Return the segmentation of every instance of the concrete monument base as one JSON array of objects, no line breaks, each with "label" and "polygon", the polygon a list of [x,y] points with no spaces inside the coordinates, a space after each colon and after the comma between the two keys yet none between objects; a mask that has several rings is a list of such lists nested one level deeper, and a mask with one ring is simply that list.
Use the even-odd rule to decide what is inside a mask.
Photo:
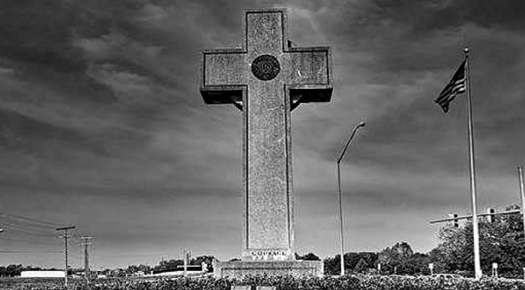
[{"label": "concrete monument base", "polygon": [[216,262],[214,265],[214,276],[217,278],[230,278],[241,279],[247,276],[283,276],[290,275],[295,277],[310,276],[322,277],[324,271],[322,261],[313,261],[295,260],[293,261],[242,261],[220,262]]}]

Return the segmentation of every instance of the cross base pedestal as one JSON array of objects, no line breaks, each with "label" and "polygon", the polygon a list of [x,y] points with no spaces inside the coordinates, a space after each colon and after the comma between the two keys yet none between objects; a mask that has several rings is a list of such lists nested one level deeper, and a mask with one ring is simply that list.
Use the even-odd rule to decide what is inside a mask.
[{"label": "cross base pedestal", "polygon": [[324,270],[322,261],[315,261],[295,260],[293,261],[242,261],[220,262],[216,262],[214,265],[214,277],[219,278],[229,278],[242,279],[246,276],[291,276],[298,277],[311,276],[322,277]]}]

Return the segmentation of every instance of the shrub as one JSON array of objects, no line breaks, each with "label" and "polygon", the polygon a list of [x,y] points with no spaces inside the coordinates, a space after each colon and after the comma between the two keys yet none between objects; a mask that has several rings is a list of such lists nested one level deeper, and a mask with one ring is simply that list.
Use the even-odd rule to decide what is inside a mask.
[{"label": "shrub", "polygon": [[525,290],[525,284],[524,280],[508,279],[483,279],[479,281],[464,278],[456,279],[447,279],[442,277],[434,278],[427,276],[414,277],[393,275],[389,276],[365,275],[354,275],[356,276],[332,277],[328,276],[321,278],[316,277],[304,278],[295,278],[290,276],[278,277],[252,276],[241,280],[228,279],[202,278],[144,279],[114,279],[98,280],[89,285],[79,281],[74,281],[66,288],[57,284],[40,282],[36,283],[25,282],[16,284],[10,283],[8,288],[4,288],[5,284],[0,279],[0,289],[30,290],[230,290],[232,285],[271,286],[275,286],[277,290],[450,290],[482,290],[486,289],[495,290]]}]

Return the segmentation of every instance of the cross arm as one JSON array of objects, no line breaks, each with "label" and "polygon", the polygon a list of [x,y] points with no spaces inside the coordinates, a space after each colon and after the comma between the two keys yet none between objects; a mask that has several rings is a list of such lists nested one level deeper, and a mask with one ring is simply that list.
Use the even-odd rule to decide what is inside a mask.
[{"label": "cross arm", "polygon": [[240,109],[242,109],[242,95],[245,90],[243,70],[246,65],[244,60],[246,52],[242,49],[215,49],[204,51],[202,57],[202,80],[200,90],[202,96],[206,104],[233,104]]},{"label": "cross arm", "polygon": [[332,91],[332,60],[330,47],[309,47],[305,48],[299,47],[289,47],[287,51],[289,67],[290,68],[287,72],[287,88],[289,91],[292,103],[291,108],[293,111],[300,103],[319,102],[330,102]]},{"label": "cross arm", "polygon": [[246,86],[208,86],[204,87],[201,87],[200,91],[205,103],[208,104],[233,104],[242,111],[242,100],[244,93],[246,90]]}]

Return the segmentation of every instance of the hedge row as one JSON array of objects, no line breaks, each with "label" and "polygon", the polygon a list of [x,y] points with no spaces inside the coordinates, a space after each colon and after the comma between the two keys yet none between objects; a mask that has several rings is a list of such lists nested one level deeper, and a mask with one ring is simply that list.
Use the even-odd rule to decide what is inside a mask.
[{"label": "hedge row", "polygon": [[[483,279],[479,281],[468,279],[451,279],[423,277],[383,276],[347,276],[343,277],[306,278],[302,279],[290,277],[250,277],[240,280],[205,278],[184,278],[157,280],[119,280],[96,282],[90,285],[79,283],[75,283],[66,289],[69,290],[196,290],[230,290],[232,285],[271,286],[275,286],[277,290],[450,290],[454,289],[461,290],[525,290],[525,282],[521,280],[497,279]],[[22,284],[10,289],[21,290],[66,290],[63,286],[36,284]]]}]

